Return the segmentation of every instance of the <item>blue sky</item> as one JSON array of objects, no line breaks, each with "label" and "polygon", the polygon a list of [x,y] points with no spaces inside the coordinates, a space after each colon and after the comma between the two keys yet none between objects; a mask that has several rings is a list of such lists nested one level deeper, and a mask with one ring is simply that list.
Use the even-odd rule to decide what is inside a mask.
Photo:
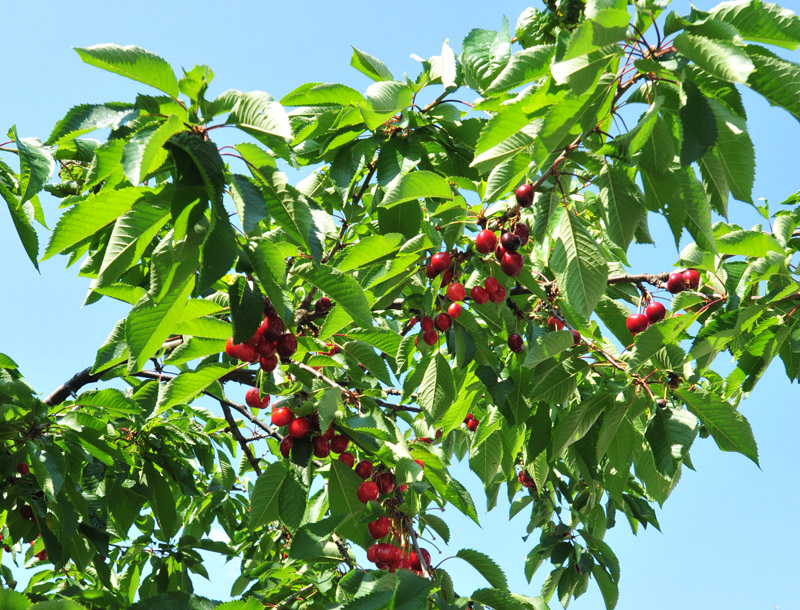
[{"label": "blue sky", "polygon": [[[504,13],[512,24],[528,3],[408,1],[401,4],[363,1],[270,3],[247,0],[228,3],[143,1],[134,4],[77,0],[71,3],[7,2],[3,12],[4,32],[0,39],[4,91],[0,99],[0,127],[5,131],[15,123],[21,135],[45,138],[66,109],[80,103],[131,99],[145,87],[83,64],[71,48],[105,42],[136,44],[166,57],[176,70],[206,62],[216,73],[211,95],[229,88],[266,90],[278,99],[304,82],[340,82],[364,90],[370,81],[348,66],[352,44],[384,60],[395,75],[418,72],[411,53],[424,57],[438,54],[446,38],[457,52],[464,35],[474,27],[497,29]],[[795,441],[800,424],[797,387],[787,383],[781,365],[777,362],[741,408],[751,423],[760,446],[761,470],[740,455],[721,453],[711,440],[697,440],[691,456],[698,472],[688,471],[659,516],[663,533],[649,529],[634,537],[624,521],[607,535],[622,564],[619,610],[693,608],[799,608],[800,582],[796,575],[799,535],[792,518],[800,504],[800,445]],[[16,359],[30,383],[45,395],[93,360],[95,351],[128,307],[109,300],[81,309],[89,281],[76,278],[77,268],[64,270],[65,258],[44,261],[39,276],[25,257],[6,212],[0,210],[0,272],[8,295],[0,300],[0,350]],[[750,131],[758,150],[755,196],[768,199],[773,207],[800,187],[797,178],[797,145],[800,123],[745,91]],[[434,562],[463,547],[483,550],[499,560],[516,591],[535,595],[546,570],[529,587],[523,577],[523,559],[535,541],[521,542],[525,523],[521,517],[507,523],[507,507],[502,505],[482,519],[482,530],[450,508],[444,515],[454,533],[449,552],[434,555]],[[652,222],[658,247],[639,247],[630,257],[635,272],[668,270],[678,255],[664,223]],[[465,593],[480,577],[455,559],[445,564]],[[198,591],[217,597],[233,583],[224,570],[210,569],[221,577],[211,584],[196,580]],[[731,202],[731,219],[747,228],[760,221],[746,204]],[[571,606],[577,610],[603,607],[595,585]],[[486,505],[476,477],[465,474],[478,505]],[[54,200],[44,200],[47,217],[54,223],[57,216]],[[675,3],[675,11],[686,12],[689,3]],[[800,9],[799,0],[789,0],[784,6]],[[698,7],[708,10],[713,3],[697,0]]]}]

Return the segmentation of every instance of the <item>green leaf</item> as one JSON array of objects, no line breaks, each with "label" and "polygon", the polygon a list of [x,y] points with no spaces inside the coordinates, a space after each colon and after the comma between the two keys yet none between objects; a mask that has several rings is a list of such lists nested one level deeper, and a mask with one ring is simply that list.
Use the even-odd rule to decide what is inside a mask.
[{"label": "green leaf", "polygon": [[758,0],[734,0],[720,3],[710,11],[710,15],[714,18],[734,26],[743,39],[755,42],[776,45],[792,50],[797,49],[800,39],[800,20],[794,12],[775,4]]},{"label": "green leaf", "polygon": [[680,388],[674,391],[685,403],[690,411],[697,416],[709,431],[720,449],[724,451],[733,451],[741,453],[758,465],[758,451],[749,422],[732,405],[713,394],[705,390],[698,388],[693,391],[686,389]]},{"label": "green leaf", "polygon": [[6,202],[8,208],[17,233],[29,259],[37,270],[39,269],[38,260],[38,253],[39,247],[37,234],[32,225],[33,220],[32,215],[28,213],[30,204],[26,206],[20,205],[16,196],[4,185],[2,180],[0,180],[0,194]]},{"label": "green leaf", "polygon": [[595,423],[604,410],[613,399],[609,394],[597,394],[588,399],[572,405],[567,413],[561,416],[556,425],[552,435],[552,446],[550,454],[551,458],[558,458],[568,446],[581,439]]},{"label": "green leaf", "polygon": [[283,461],[270,463],[263,472],[257,478],[250,497],[250,516],[248,524],[250,531],[278,520],[280,516],[279,504],[281,488],[287,478],[291,476],[287,463]]},{"label": "green leaf", "polygon": [[755,65],[756,69],[747,80],[747,85],[764,97],[773,105],[780,106],[792,114],[796,119],[800,120],[800,65],[783,59],[763,48],[755,45],[747,45],[747,52]]},{"label": "green leaf", "polygon": [[154,199],[152,200],[138,201],[135,206],[117,218],[107,244],[97,277],[92,282],[91,289],[106,286],[118,281],[129,267],[137,263],[158,233],[171,216],[169,201]]},{"label": "green leaf", "polygon": [[209,140],[205,140],[198,134],[192,132],[185,131],[174,134],[168,141],[173,154],[179,156],[181,152],[187,155],[200,174],[204,186],[210,200],[214,202],[221,202],[226,182],[224,174],[224,164],[215,144]]},{"label": "green leaf", "polygon": [[148,500],[158,523],[163,533],[163,540],[168,540],[176,534],[181,525],[181,521],[176,512],[177,499],[170,484],[163,473],[156,469],[152,462],[146,460],[141,470],[146,480]]},{"label": "green leaf", "polygon": [[605,291],[608,274],[605,259],[596,241],[572,212],[567,212],[563,217],[559,230],[555,248],[551,256],[550,265],[555,274],[559,285],[570,305],[586,318],[590,316],[600,298]]},{"label": "green leaf", "polygon": [[717,128],[717,138],[714,150],[724,171],[727,183],[734,197],[739,200],[752,203],[752,194],[755,172],[755,154],[753,145],[746,128],[746,121],[718,101],[712,99],[708,101],[715,117]]},{"label": "green leaf", "polygon": [[622,51],[617,44],[609,44],[601,48],[595,49],[590,52],[576,56],[554,64],[551,69],[556,84],[567,84],[575,95],[581,95],[593,88],[612,60],[622,55]]},{"label": "green leaf", "polygon": [[267,239],[254,239],[247,242],[247,257],[254,270],[255,275],[264,291],[276,309],[282,320],[293,320],[293,306],[283,289],[286,264],[282,254],[275,244]]},{"label": "green leaf", "polygon": [[541,45],[531,47],[514,53],[505,67],[489,85],[487,92],[494,93],[506,91],[539,79],[546,75],[555,49],[554,45]]},{"label": "green leaf", "polygon": [[504,590],[484,588],[475,591],[469,596],[472,600],[496,610],[528,610],[528,606],[515,599],[511,594]]},{"label": "green leaf", "polygon": [[337,264],[337,268],[342,272],[346,272],[361,268],[398,250],[405,240],[404,235],[397,233],[391,233],[383,235],[370,235],[353,245],[348,247],[346,256]]},{"label": "green leaf", "polygon": [[422,610],[428,608],[428,595],[433,585],[431,581],[415,574],[408,570],[400,570],[394,573],[397,581],[393,603],[392,610]]},{"label": "green leaf", "polygon": [[473,29],[467,35],[462,44],[461,62],[464,70],[464,75],[467,86],[480,92],[488,88],[504,69],[511,58],[511,46],[508,21],[504,18],[501,30],[497,32],[479,29]]},{"label": "green leaf", "polygon": [[364,97],[357,91],[347,86],[341,84],[319,83],[305,83],[282,98],[280,103],[286,106],[357,106],[364,101]]},{"label": "green leaf", "polygon": [[353,47],[353,53],[350,64],[352,66],[370,78],[376,81],[383,81],[394,80],[392,74],[383,62],[365,52]]},{"label": "green leaf", "polygon": [[440,536],[445,543],[449,543],[450,537],[450,531],[449,527],[445,521],[439,517],[435,515],[425,513],[419,515],[420,521]]},{"label": "green leaf", "polygon": [[158,415],[175,405],[188,403],[213,383],[234,369],[234,367],[212,363],[201,367],[194,371],[182,372],[173,379],[159,387],[158,409],[154,415]]},{"label": "green leaf", "polygon": [[684,81],[683,86],[686,96],[686,104],[680,108],[679,114],[683,130],[683,141],[681,151],[681,163],[685,166],[700,159],[717,140],[717,130],[715,118],[708,100],[694,83],[690,81]]},{"label": "green leaf", "polygon": [[471,470],[477,474],[487,489],[488,489],[499,469],[503,453],[502,448],[502,434],[497,431],[490,434],[485,440],[476,446],[474,444],[470,452],[469,462]]},{"label": "green leaf", "polygon": [[158,352],[164,342],[172,333],[172,329],[179,318],[194,287],[194,276],[189,276],[176,286],[159,302],[155,303],[150,295],[146,295],[134,306],[129,315],[125,327],[125,335],[130,357],[128,364],[128,370],[129,374],[139,371],[150,358]]},{"label": "green leaf", "polygon": [[15,125],[10,132],[13,136],[16,146],[20,164],[19,181],[20,205],[31,199],[44,187],[51,175],[54,161],[50,151],[37,140],[30,138],[19,139]]},{"label": "green leaf", "polygon": [[524,366],[531,367],[552,357],[574,345],[574,338],[570,331],[557,331],[544,334],[536,338],[529,346],[526,352]]},{"label": "green leaf", "polygon": [[757,231],[740,230],[736,230],[716,238],[718,252],[722,254],[741,255],[749,257],[761,257],[765,256],[770,252],[784,253],[784,249],[778,241],[770,234]]},{"label": "green leaf", "polygon": [[281,486],[279,500],[279,514],[281,523],[292,533],[296,533],[299,527],[301,526],[308,502],[308,497],[307,488],[290,472]]},{"label": "green leaf", "polygon": [[628,368],[632,373],[659,351],[663,346],[673,343],[694,321],[695,315],[686,314],[681,316],[675,316],[652,325],[645,331],[636,335],[634,347],[628,360]]},{"label": "green leaf", "polygon": [[372,327],[373,321],[370,305],[363,288],[350,276],[330,266],[316,266],[308,262],[293,265],[291,273],[309,282],[326,294],[353,319],[356,323],[365,328]]},{"label": "green leaf", "polygon": [[6,610],[26,610],[31,607],[31,603],[27,596],[6,588],[2,588],[0,591],[0,607]]},{"label": "green leaf", "polygon": [[253,337],[263,319],[263,298],[257,290],[253,290],[250,285],[244,277],[238,275],[235,282],[229,285],[228,289],[231,311],[231,316],[233,328],[233,343],[244,343]]},{"label": "green leaf", "polygon": [[365,343],[358,341],[350,341],[341,346],[342,350],[361,364],[373,375],[382,382],[387,385],[391,386],[392,382],[390,374],[385,360],[375,352],[373,348]]},{"label": "green leaf", "polygon": [[600,172],[598,184],[600,188],[598,197],[605,214],[605,223],[609,238],[622,249],[626,251],[633,237],[634,233],[645,210],[641,194],[638,188],[628,177],[627,173],[613,165],[606,164]]},{"label": "green leaf", "polygon": [[264,196],[268,211],[273,220],[286,232],[293,242],[310,252],[309,242],[311,235],[313,221],[310,207],[307,198],[289,184],[286,174],[270,167],[263,166],[258,169],[250,168],[253,173]]},{"label": "green leaf", "polygon": [[331,460],[328,482],[328,499],[331,516],[345,516],[355,518],[344,521],[337,529],[337,533],[349,539],[366,548],[369,542],[366,527],[362,524],[356,523],[354,519],[358,519],[366,506],[357,499],[357,490],[363,481],[353,470],[338,460]]},{"label": "green leaf", "polygon": [[426,171],[416,171],[396,177],[386,188],[386,193],[381,202],[381,206],[387,208],[406,201],[427,198],[453,199],[454,195],[449,183],[446,179],[432,172]]},{"label": "green leaf", "polygon": [[67,463],[65,458],[58,447],[51,446],[44,448],[31,443],[27,443],[29,453],[34,474],[39,485],[51,502],[57,502],[57,496],[62,488],[67,472]]},{"label": "green leaf", "polygon": [[619,595],[618,585],[601,566],[594,564],[592,567],[592,574],[597,582],[607,610],[612,610],[616,607]]},{"label": "green leaf", "polygon": [[493,588],[508,591],[508,583],[505,575],[501,568],[488,556],[480,552],[470,549],[459,549],[455,556],[465,561],[478,571],[489,583]]},{"label": "green leaf", "polygon": [[135,46],[121,46],[113,44],[100,44],[89,47],[75,49],[83,61],[89,64],[151,86],[162,91],[176,99],[179,94],[177,79],[168,62],[162,58],[150,52]]},{"label": "green leaf", "polygon": [[138,185],[145,179],[150,172],[158,168],[166,159],[166,151],[162,148],[171,136],[186,129],[181,118],[171,114],[166,120],[148,124],[142,129],[133,134],[123,148],[122,165],[125,174],[132,185]]},{"label": "green leaf", "polygon": [[290,140],[293,136],[291,125],[285,109],[268,94],[262,91],[254,91],[241,94],[226,120],[226,124],[235,125],[241,129],[269,146],[271,142],[270,137],[281,139]]},{"label": "green leaf", "polygon": [[406,83],[395,81],[383,81],[374,83],[367,88],[366,95],[366,99],[372,111],[383,114],[393,114],[405,108],[410,105],[414,92]]},{"label": "green leaf", "polygon": [[43,258],[46,259],[64,251],[86,238],[96,233],[132,208],[135,203],[149,193],[156,193],[154,190],[130,187],[117,190],[100,191],[97,195],[90,195],[66,211],[60,219],[54,230]]},{"label": "green leaf", "polygon": [[486,121],[475,149],[475,155],[479,155],[493,148],[515,134],[532,121],[524,110],[521,104],[516,104],[505,108],[490,119]]},{"label": "green leaf", "polygon": [[683,55],[714,76],[726,81],[744,83],[757,67],[743,48],[726,41],[698,36],[683,32],[674,39],[673,45]]},{"label": "green leaf", "polygon": [[121,125],[137,116],[139,112],[133,104],[118,102],[109,102],[102,104],[83,104],[72,107],[62,119],[56,124],[46,142],[47,146],[55,144],[60,140],[71,139],[98,129],[108,129],[115,130]]},{"label": "green leaf", "polygon": [[426,368],[418,393],[418,402],[425,411],[431,425],[441,418],[456,398],[454,382],[450,366],[446,359],[438,353],[431,359]]},{"label": "green leaf", "polygon": [[228,183],[232,198],[242,227],[247,236],[259,232],[258,226],[261,221],[269,218],[266,202],[259,188],[249,177],[237,174],[232,174]]},{"label": "green leaf", "polygon": [[[39,602],[30,607],[30,610],[86,610],[86,607],[75,601],[62,599],[60,600],[54,600]],[[8,610],[14,610],[17,606],[13,606]],[[6,606],[2,606],[4,610],[6,610]],[[23,606],[26,608],[29,606]]]}]

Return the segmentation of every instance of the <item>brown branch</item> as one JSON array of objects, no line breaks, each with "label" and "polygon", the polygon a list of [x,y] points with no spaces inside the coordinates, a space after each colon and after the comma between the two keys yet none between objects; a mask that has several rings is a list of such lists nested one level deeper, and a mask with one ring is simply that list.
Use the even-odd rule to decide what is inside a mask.
[{"label": "brown branch", "polygon": [[261,469],[259,465],[258,460],[251,451],[247,441],[242,435],[238,428],[238,425],[231,412],[230,406],[221,401],[220,403],[229,428],[233,436],[239,444],[257,476],[261,475]]},{"label": "brown branch", "polygon": [[92,367],[88,367],[77,373],[67,381],[54,390],[51,394],[46,397],[43,401],[47,406],[55,406],[60,404],[66,400],[71,396],[75,395],[79,389],[88,384],[93,383],[99,380],[103,372],[91,374]]},{"label": "brown branch", "polygon": [[670,270],[659,274],[641,274],[633,275],[627,274],[609,277],[607,281],[608,285],[622,283],[639,283],[646,282],[652,285],[663,288],[671,273]]},{"label": "brown branch", "polygon": [[411,539],[412,545],[414,550],[417,554],[418,559],[420,563],[422,575],[426,578],[431,578],[430,569],[422,553],[421,553],[417,538],[416,533],[408,516],[404,514],[403,519],[405,528]]}]

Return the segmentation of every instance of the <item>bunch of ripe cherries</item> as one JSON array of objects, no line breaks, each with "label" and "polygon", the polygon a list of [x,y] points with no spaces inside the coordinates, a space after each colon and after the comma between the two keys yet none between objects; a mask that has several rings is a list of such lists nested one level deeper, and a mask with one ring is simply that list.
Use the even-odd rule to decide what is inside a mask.
[{"label": "bunch of ripe cherries", "polygon": [[[644,331],[652,324],[659,322],[665,318],[666,314],[666,309],[663,304],[652,300],[646,307],[644,313],[635,313],[630,315],[626,320],[627,329],[634,335]],[[677,294],[686,290],[694,290],[699,287],[700,279],[700,273],[695,269],[689,269],[682,272],[677,271],[670,274],[667,283],[667,290],[672,294]]]}]

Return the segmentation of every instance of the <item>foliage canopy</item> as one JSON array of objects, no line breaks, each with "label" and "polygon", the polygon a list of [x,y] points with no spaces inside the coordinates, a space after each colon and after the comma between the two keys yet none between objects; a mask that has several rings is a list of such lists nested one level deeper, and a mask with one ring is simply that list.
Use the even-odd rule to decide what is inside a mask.
[{"label": "foliage canopy", "polygon": [[[131,305],[87,368],[42,400],[25,382],[12,357],[0,353],[0,532],[4,546],[0,577],[15,587],[8,560],[38,567],[24,594],[0,589],[1,608],[321,608],[546,608],[554,596],[565,606],[595,581],[609,609],[616,605],[621,566],[603,536],[623,516],[632,528],[658,526],[657,510],[677,484],[697,435],[759,462],[752,430],[737,408],[776,357],[792,381],[800,378],[799,284],[793,259],[800,244],[800,195],[790,196],[776,214],[757,206],[767,227],[743,228],[730,220],[730,201],[752,204],[755,155],[738,86],[747,86],[800,120],[800,68],[766,47],[798,48],[800,21],[792,12],[761,0],[726,1],[708,12],[665,13],[669,0],[564,0],[520,15],[513,39],[506,19],[498,31],[472,30],[457,56],[447,43],[411,78],[397,78],[381,60],[354,48],[351,65],[374,81],[363,93],[341,84],[306,82],[277,102],[266,93],[230,90],[207,100],[213,70],[202,64],[178,76],[165,59],[137,47],[106,44],[75,50],[84,62],[155,88],[130,102],[87,103],[70,109],[44,141],[20,137],[13,126],[1,151],[16,154],[16,168],[0,160],[0,191],[32,265],[61,254],[90,281],[86,304],[110,297]],[[449,528],[437,512],[448,504],[477,521],[474,499],[448,468],[465,458],[483,483],[490,509],[507,493],[513,514],[529,513],[527,578],[541,567],[550,571],[539,598],[512,593],[495,559],[467,548],[455,554],[483,575],[487,586],[456,592],[445,567],[423,555],[417,537],[449,539]],[[677,245],[685,229],[692,238],[672,270],[695,269],[700,281],[668,292],[669,269],[629,275],[629,246],[651,242],[649,216],[664,215]],[[240,599],[222,605],[192,596],[192,574],[209,577],[199,551],[242,558],[242,572],[229,593]],[[284,406],[313,433],[288,435],[258,408],[236,403],[225,394],[228,384],[251,386],[270,399],[273,421]],[[344,458],[330,458],[323,435],[329,428],[351,444],[336,453],[373,464],[381,500],[359,501],[364,475]],[[358,566],[382,515],[406,559]],[[524,235],[519,268],[476,245],[475,234],[484,230]],[[61,213],[44,248],[33,222],[46,226],[41,191],[60,199]],[[672,311],[632,338],[630,316],[662,300]],[[724,376],[712,367],[723,352],[736,363]],[[521,184],[532,184],[532,205],[513,195]],[[228,543],[210,538],[212,527],[224,530]],[[457,281],[470,297],[451,298]],[[438,330],[422,329],[434,315]]]}]

